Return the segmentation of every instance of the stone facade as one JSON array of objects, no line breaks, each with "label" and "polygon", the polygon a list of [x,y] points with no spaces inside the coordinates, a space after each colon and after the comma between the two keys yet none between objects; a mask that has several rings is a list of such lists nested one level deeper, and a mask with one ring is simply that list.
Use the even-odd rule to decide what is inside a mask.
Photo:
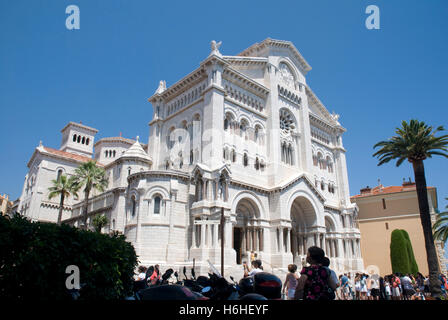
[{"label": "stone facade", "polygon": [[[61,147],[61,153],[78,153],[80,159],[61,165],[62,159],[47,159],[48,155],[38,147],[30,163],[21,204],[33,219],[55,221],[56,214],[46,213],[42,208],[49,179],[33,180],[41,197],[25,192],[28,181],[38,170],[47,170],[54,180],[59,165],[70,175],[73,167],[91,154],[105,169],[109,177],[109,188],[105,193],[93,195],[89,203],[89,215],[106,214],[110,222],[104,231],[117,230],[123,232],[134,245],[142,263],[181,266],[191,264],[193,260],[201,270],[208,268],[208,262],[220,266],[221,243],[220,222],[222,210],[224,214],[225,268],[230,270],[255,257],[262,260],[267,271],[284,270],[289,263],[303,264],[308,246],[315,245],[323,247],[338,272],[364,270],[359,245],[360,234],[356,223],[358,207],[350,202],[347,170],[342,135],[346,130],[338,122],[339,115],[330,114],[306,83],[306,73],[312,69],[291,42],[267,39],[253,45],[236,56],[223,56],[219,50],[220,43],[212,42],[211,54],[196,69],[170,87],[162,80],[154,95],[148,99],[153,107],[148,146],[122,138],[104,138],[95,143],[95,151],[71,145]],[[68,204],[65,222],[78,226],[82,207],[81,198]],[[84,134],[93,144],[94,132],[70,123],[63,131],[71,133],[63,141],[74,141],[73,135]],[[57,204],[50,209],[57,212]]]}]

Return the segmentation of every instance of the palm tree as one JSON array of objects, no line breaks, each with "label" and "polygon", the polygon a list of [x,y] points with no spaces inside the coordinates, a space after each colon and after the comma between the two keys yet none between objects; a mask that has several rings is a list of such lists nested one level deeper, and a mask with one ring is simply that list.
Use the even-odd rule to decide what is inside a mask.
[{"label": "palm tree", "polygon": [[74,176],[74,182],[77,189],[84,187],[84,195],[83,218],[84,228],[87,229],[88,205],[89,195],[92,190],[96,190],[102,192],[107,188],[108,184],[106,173],[104,169],[97,166],[95,161],[89,161],[79,166],[75,171]]},{"label": "palm tree", "polygon": [[439,270],[439,265],[433,237],[430,212],[429,207],[424,166],[423,162],[426,158],[430,158],[434,155],[440,155],[448,158],[448,135],[436,137],[436,133],[445,129],[441,126],[434,130],[423,122],[416,120],[410,120],[410,122],[402,121],[402,128],[396,128],[396,135],[387,140],[375,144],[374,148],[381,147],[373,156],[378,157],[379,161],[378,166],[393,160],[397,160],[396,165],[398,168],[406,159],[412,164],[414,172],[420,215],[425,241],[430,282],[430,289],[433,296],[440,296],[441,290],[438,274]]},{"label": "palm tree", "polygon": [[61,224],[63,209],[64,202],[66,198],[70,197],[70,195],[77,196],[77,189],[75,185],[72,177],[68,179],[66,175],[61,175],[58,179],[52,180],[52,186],[48,188],[49,192],[50,192],[48,198],[51,199],[57,196],[60,196],[60,202],[58,218],[57,223],[59,225]]},{"label": "palm tree", "polygon": [[106,225],[107,225],[108,221],[107,217],[104,215],[98,215],[93,219],[92,223],[96,232],[100,233],[102,228]]},{"label": "palm tree", "polygon": [[[448,210],[447,212],[443,212],[438,214],[437,219],[433,227],[434,233],[434,238],[438,240],[444,241],[444,245],[448,240]],[[446,209],[448,209],[448,205],[447,204]],[[448,197],[444,199],[448,200]]]}]

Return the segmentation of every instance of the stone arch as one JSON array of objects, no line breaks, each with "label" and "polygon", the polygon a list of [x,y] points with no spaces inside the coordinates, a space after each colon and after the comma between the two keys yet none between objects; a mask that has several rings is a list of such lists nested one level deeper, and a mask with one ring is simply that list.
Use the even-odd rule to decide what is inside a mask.
[{"label": "stone arch", "polygon": [[259,199],[252,192],[243,191],[234,197],[232,204],[232,211],[236,217],[233,226],[233,248],[236,253],[236,263],[241,264],[244,260],[248,261],[252,258],[258,257],[258,256],[264,249],[263,236],[265,231],[260,225],[260,218],[264,216],[264,209]]},{"label": "stone arch", "polygon": [[232,204],[232,211],[236,216],[236,211],[238,203],[242,200],[246,198],[250,200],[258,209],[259,214],[257,218],[265,218],[265,210],[263,205],[261,201],[257,196],[257,195],[250,191],[240,191],[240,192],[236,194],[231,202]]},{"label": "stone arch", "polygon": [[155,194],[161,194],[163,198],[163,200],[168,200],[170,199],[168,190],[160,186],[153,186],[155,187],[151,187],[146,193],[144,199],[147,200],[151,199],[153,198]]},{"label": "stone arch", "polygon": [[284,64],[288,67],[292,74],[294,78],[294,81],[299,81],[300,79],[300,74],[292,61],[288,58],[284,57],[285,58],[281,58],[278,62],[278,70],[280,71],[282,63],[283,64]]}]

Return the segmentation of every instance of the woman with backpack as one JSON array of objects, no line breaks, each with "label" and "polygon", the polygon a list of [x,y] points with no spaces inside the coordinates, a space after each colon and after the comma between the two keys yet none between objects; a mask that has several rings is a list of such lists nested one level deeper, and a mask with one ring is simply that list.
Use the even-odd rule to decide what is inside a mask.
[{"label": "woman with backpack", "polygon": [[306,261],[311,265],[302,269],[300,278],[299,278],[295,293],[295,299],[312,300],[330,300],[334,299],[334,291],[338,285],[334,281],[328,268],[322,266],[325,255],[324,251],[320,248],[313,246],[308,249]]}]

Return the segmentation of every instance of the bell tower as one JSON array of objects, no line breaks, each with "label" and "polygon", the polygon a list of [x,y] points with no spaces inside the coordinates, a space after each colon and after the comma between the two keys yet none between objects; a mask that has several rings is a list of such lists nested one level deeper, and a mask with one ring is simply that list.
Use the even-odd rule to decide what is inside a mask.
[{"label": "bell tower", "polygon": [[81,123],[70,122],[61,130],[62,136],[62,140],[60,150],[71,153],[85,156],[92,157],[93,151],[94,141],[94,137],[98,130],[84,125]]}]

